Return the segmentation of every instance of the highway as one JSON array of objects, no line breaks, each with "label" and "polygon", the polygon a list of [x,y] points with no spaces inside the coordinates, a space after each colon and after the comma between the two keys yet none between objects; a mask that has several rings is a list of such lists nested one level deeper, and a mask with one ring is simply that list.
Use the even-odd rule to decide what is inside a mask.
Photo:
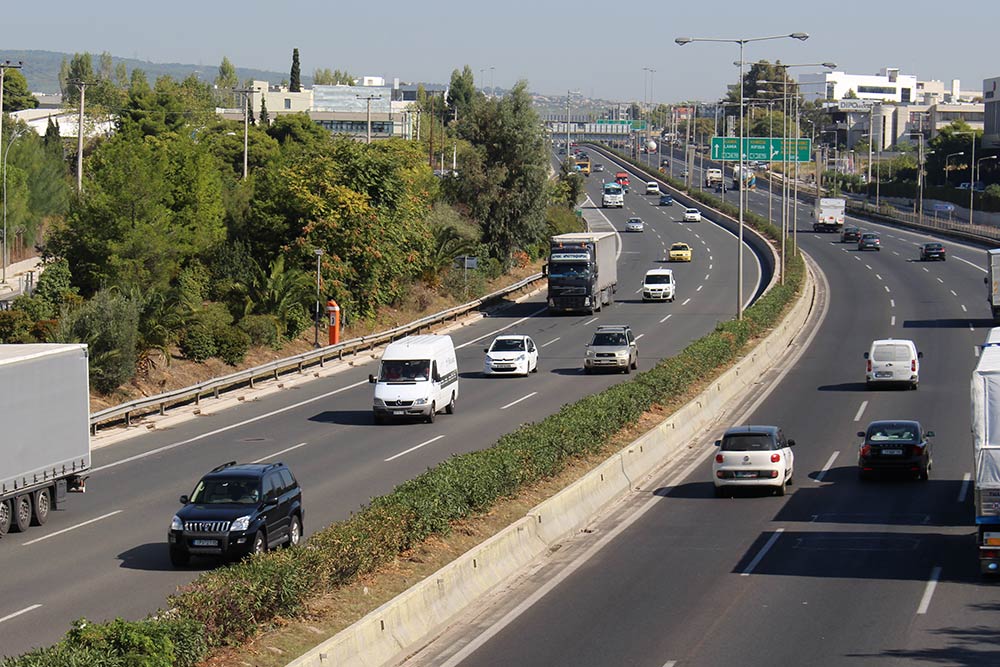
[{"label": "highway", "polygon": [[[777,424],[795,441],[795,483],[784,498],[742,492],[734,498],[715,499],[711,478],[712,434],[613,512],[594,522],[589,532],[573,537],[550,560],[529,571],[507,595],[489,601],[406,664],[411,665],[630,665],[655,667],[699,665],[827,665],[1000,664],[996,631],[1000,617],[994,586],[980,582],[972,522],[969,378],[990,322],[983,277],[982,249],[946,240],[948,262],[916,262],[916,245],[930,237],[866,221],[860,226],[882,232],[882,252],[861,253],[829,234],[813,234],[807,207],[799,208],[799,243],[826,275],[828,310],[807,349],[773,388],[766,389],[734,422]],[[858,431],[879,418],[915,418],[937,433],[930,481],[893,480],[859,481],[856,470]],[[873,338],[913,338],[924,355],[918,391],[865,389],[863,355]],[[766,194],[757,191],[749,196],[750,209],[767,216]]]},{"label": "highway", "polygon": [[[179,496],[189,493],[201,475],[224,461],[284,460],[296,475],[304,490],[306,534],[347,516],[361,505],[452,455],[490,446],[500,435],[557,411],[563,405],[624,379],[626,375],[583,375],[581,365],[586,343],[597,324],[629,323],[639,338],[640,370],[678,351],[734,314],[736,241],[732,234],[709,222],[681,224],[682,207],[657,207],[655,198],[632,193],[623,210],[600,210],[587,205],[585,214],[593,229],[623,230],[626,218],[637,214],[648,223],[645,233],[622,233],[617,303],[594,316],[547,316],[543,293],[452,332],[458,350],[461,389],[455,416],[443,415],[433,424],[372,425],[371,388],[366,379],[374,364],[345,365],[340,373],[242,404],[232,409],[96,450],[86,495],[71,495],[65,509],[53,513],[44,527],[7,535],[0,543],[5,582],[0,607],[0,654],[11,656],[60,639],[74,619],[140,618],[164,605],[167,595],[218,563],[197,560],[190,569],[174,570],[169,563],[164,539]],[[484,347],[497,332],[530,334],[540,347],[539,374],[526,378],[480,378]],[[667,247],[675,240],[685,240],[694,247],[694,261],[674,267],[679,291],[674,304],[643,304],[637,292],[646,269],[662,265]],[[752,251],[745,250],[745,300],[755,292],[761,273]],[[599,202],[600,179],[591,177],[586,184],[590,198]]]}]

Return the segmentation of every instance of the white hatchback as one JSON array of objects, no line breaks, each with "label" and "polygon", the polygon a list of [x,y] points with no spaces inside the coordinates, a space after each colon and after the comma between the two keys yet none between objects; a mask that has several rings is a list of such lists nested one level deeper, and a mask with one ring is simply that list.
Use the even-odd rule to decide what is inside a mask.
[{"label": "white hatchback", "polygon": [[700,222],[702,218],[700,211],[696,208],[687,208],[684,213],[683,218],[684,222]]},{"label": "white hatchback", "polygon": [[660,195],[659,184],[655,181],[648,181],[646,187],[645,194],[649,195],[651,194],[656,195]]},{"label": "white hatchback", "polygon": [[795,444],[794,440],[786,439],[782,430],[777,426],[750,425],[729,428],[715,444],[719,449],[712,466],[716,497],[721,497],[734,487],[745,486],[768,487],[774,490],[775,494],[781,496],[785,494],[785,487],[792,484],[794,469],[794,456],[791,449]]},{"label": "white hatchback", "polygon": [[522,335],[502,335],[495,338],[490,346],[484,350],[486,354],[484,361],[484,375],[519,375],[526,376],[530,373],[537,372],[538,360],[538,348],[530,337]]}]

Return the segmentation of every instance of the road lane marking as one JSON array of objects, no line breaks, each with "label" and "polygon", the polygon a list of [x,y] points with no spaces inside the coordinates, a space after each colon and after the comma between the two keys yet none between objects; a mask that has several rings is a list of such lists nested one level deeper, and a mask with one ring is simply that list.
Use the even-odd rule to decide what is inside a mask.
[{"label": "road lane marking", "polygon": [[941,566],[935,566],[932,570],[923,595],[916,613],[920,615],[926,614],[941,574]]},{"label": "road lane marking", "polygon": [[636,340],[638,340],[642,338],[642,337],[646,335],[647,334],[643,333],[636,336]]},{"label": "road lane marking", "polygon": [[968,312],[967,309],[967,307],[963,304],[961,304],[961,309],[962,307],[963,312]]},{"label": "road lane marking", "polygon": [[672,317],[672,314],[669,314],[667,315],[659,321],[659,323],[663,323]]},{"label": "road lane marking", "polygon": [[938,277],[936,278],[939,283],[944,284],[944,282],[942,278]]},{"label": "road lane marking", "polygon": [[712,270],[713,268],[713,264],[710,264],[708,268],[710,269],[708,270]]},{"label": "road lane marking", "polygon": [[896,318],[894,314],[892,317],[891,315],[890,326],[895,326]]},{"label": "road lane marking", "polygon": [[894,299],[890,299],[890,307],[894,308],[895,306],[895,304]]},{"label": "road lane marking", "polygon": [[28,546],[42,541],[88,525],[123,512],[123,510],[116,510],[94,518],[69,527],[49,534],[23,543],[22,546]]},{"label": "road lane marking", "polygon": [[688,298],[683,301],[681,305],[683,306],[688,304],[691,300],[691,298]]},{"label": "road lane marking", "polygon": [[3,617],[0,617],[0,623],[2,623],[34,610],[43,606],[40,604],[34,604],[25,608],[7,615]]},{"label": "road lane marking", "polygon": [[883,280],[882,276],[879,274],[877,273],[875,274],[878,280]]},{"label": "road lane marking", "polygon": [[856,422],[860,421],[861,417],[868,405],[868,400],[863,400],[855,416],[853,421]]},{"label": "road lane marking", "polygon": [[925,267],[922,267],[923,271],[928,272],[929,274],[929,269]]},{"label": "road lane marking", "polygon": [[893,253],[894,255],[899,256],[900,254],[899,252],[895,251],[893,251]]},{"label": "road lane marking", "polygon": [[289,452],[307,445],[307,442],[302,442],[259,459],[251,462],[251,463],[255,464],[259,464],[263,462],[277,457],[285,453]]},{"label": "road lane marking", "polygon": [[858,261],[861,261],[861,258],[858,256],[853,257]]},{"label": "road lane marking", "polygon": [[826,463],[821,470],[814,479],[815,483],[820,483],[831,468],[833,464],[839,455],[839,449],[838,451],[834,451]]},{"label": "road lane marking", "polygon": [[476,343],[481,340],[490,336],[494,335],[511,328],[530,319],[535,316],[543,313],[547,311],[547,307],[543,307],[531,313],[527,316],[523,317],[493,331],[480,336],[460,345],[455,346],[455,349],[460,349]]},{"label": "road lane marking", "polygon": [[884,286],[885,291],[888,293],[890,292],[890,288],[888,286]]},{"label": "road lane marking", "polygon": [[403,456],[414,451],[439,440],[445,437],[444,435],[439,435],[415,446],[401,452],[388,458],[384,459],[384,462],[389,462],[395,459]]},{"label": "road lane marking", "polygon": [[741,576],[749,576],[755,568],[765,556],[767,552],[773,545],[784,531],[783,527],[775,530],[775,531],[762,548],[741,574]]},{"label": "road lane marking", "polygon": [[957,293],[953,290],[949,290],[952,295],[957,297]]},{"label": "road lane marking", "polygon": [[703,286],[704,285],[700,285],[696,288],[696,292],[700,292],[702,290]]},{"label": "road lane marking", "polygon": [[540,347],[543,348],[547,346],[556,342],[561,339],[561,337],[557,337],[541,345]]},{"label": "road lane marking", "polygon": [[642,287],[639,287],[634,293],[638,294],[639,293],[642,291]]},{"label": "road lane marking", "polygon": [[971,473],[966,472],[963,476],[963,478],[959,493],[957,498],[957,502],[961,503],[965,501],[967,494],[968,489],[970,485],[971,479]]},{"label": "road lane marking", "polygon": [[871,265],[867,264],[865,264],[866,268],[870,270],[872,269]]},{"label": "road lane marking", "polygon": [[583,326],[586,326],[596,321],[600,317],[593,317],[593,318],[584,323]]},{"label": "road lane marking", "polygon": [[987,270],[980,266],[970,261],[960,257],[954,256],[954,258],[967,264],[971,266],[986,274]]},{"label": "road lane marking", "polygon": [[500,410],[504,410],[532,397],[537,395],[538,391],[531,393],[508,404],[501,407]]},{"label": "road lane marking", "polygon": [[704,280],[708,280],[710,276],[710,274],[706,274]]}]

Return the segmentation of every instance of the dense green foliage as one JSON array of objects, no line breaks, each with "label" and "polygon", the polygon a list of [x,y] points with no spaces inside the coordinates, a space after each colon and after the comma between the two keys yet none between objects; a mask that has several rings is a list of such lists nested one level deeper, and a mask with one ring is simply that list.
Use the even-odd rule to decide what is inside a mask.
[{"label": "dense green foliage", "polygon": [[19,69],[5,68],[3,84],[3,110],[8,113],[37,107],[39,102],[31,93],[28,87],[27,81]]}]

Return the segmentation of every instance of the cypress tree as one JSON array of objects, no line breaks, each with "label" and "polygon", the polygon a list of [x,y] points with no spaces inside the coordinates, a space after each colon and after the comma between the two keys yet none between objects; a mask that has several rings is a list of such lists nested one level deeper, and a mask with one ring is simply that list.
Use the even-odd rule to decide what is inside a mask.
[{"label": "cypress tree", "polygon": [[299,52],[297,48],[293,48],[292,62],[290,74],[289,92],[301,92],[301,82],[300,67]]},{"label": "cypress tree", "polygon": [[261,124],[265,127],[269,126],[269,116],[264,95],[261,95],[261,102],[259,118]]}]

